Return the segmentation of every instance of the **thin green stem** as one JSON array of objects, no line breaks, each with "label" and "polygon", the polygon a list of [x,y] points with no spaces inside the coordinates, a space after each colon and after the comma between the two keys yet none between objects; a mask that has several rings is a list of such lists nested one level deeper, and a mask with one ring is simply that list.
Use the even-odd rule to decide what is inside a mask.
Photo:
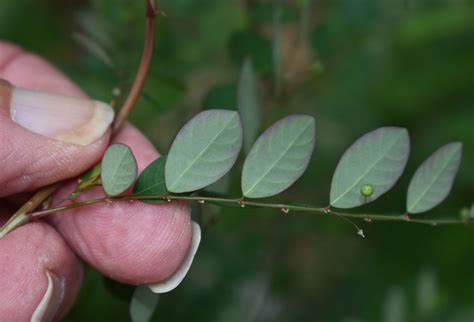
[{"label": "thin green stem", "polygon": [[[237,205],[241,207],[249,207],[277,209],[285,213],[294,212],[304,212],[327,216],[334,216],[346,219],[354,219],[368,221],[386,221],[422,224],[434,226],[441,225],[469,225],[474,223],[473,221],[467,221],[459,219],[424,219],[410,218],[405,214],[390,215],[380,214],[359,214],[338,212],[330,210],[327,208],[304,206],[281,203],[273,203],[256,201],[239,198],[233,198],[198,196],[165,195],[155,196],[136,196],[133,195],[129,196],[107,197],[78,202],[28,214],[29,220],[39,219],[51,214],[66,210],[85,206],[122,201],[145,200],[162,200],[170,202],[175,201],[195,201],[201,203],[212,203],[232,205]],[[362,231],[356,224],[350,221],[358,231]]]}]

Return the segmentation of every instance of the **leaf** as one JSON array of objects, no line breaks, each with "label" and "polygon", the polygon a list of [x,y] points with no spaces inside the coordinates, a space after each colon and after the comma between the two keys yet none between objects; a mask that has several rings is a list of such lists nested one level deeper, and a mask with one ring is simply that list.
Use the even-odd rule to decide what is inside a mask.
[{"label": "leaf", "polygon": [[258,134],[261,116],[261,110],[258,95],[258,85],[251,58],[247,57],[242,67],[240,77],[238,88],[238,109],[242,119],[244,134],[244,149],[247,154],[249,152]]},{"label": "leaf", "polygon": [[79,192],[82,191],[86,190],[93,186],[101,176],[101,164],[98,164],[93,168],[88,171],[81,176],[77,187]]},{"label": "leaf", "polygon": [[132,322],[146,322],[150,321],[158,303],[159,298],[159,294],[156,294],[151,291],[148,286],[144,285],[136,287],[135,291],[131,300],[130,307],[130,314]]},{"label": "leaf", "polygon": [[[161,156],[160,158],[154,161],[141,173],[136,182],[134,188],[134,196],[161,196],[167,194],[168,190],[167,192],[165,181],[165,176],[164,174],[165,170],[166,156]],[[162,203],[166,201],[160,200],[152,199],[150,200],[140,200],[147,203]]]},{"label": "leaf", "polygon": [[73,38],[81,45],[91,54],[104,64],[110,68],[114,69],[114,63],[112,59],[108,54],[104,48],[94,40],[90,38],[84,34],[80,33],[74,33]]},{"label": "leaf", "polygon": [[443,201],[448,195],[452,187],[453,182],[459,168],[462,156],[462,143],[458,142],[452,142],[440,148],[436,151],[426,160],[422,164],[416,171],[409,185],[407,199],[407,212],[413,214],[425,212],[433,208]]},{"label": "leaf", "polygon": [[283,37],[282,35],[283,31],[282,18],[282,9],[280,5],[277,5],[274,10],[273,21],[273,49],[272,53],[273,59],[273,65],[275,90],[276,94],[279,94],[281,90],[282,82],[283,57],[282,48]]},{"label": "leaf", "polygon": [[134,156],[130,148],[123,144],[112,144],[107,150],[104,155],[101,166],[102,168],[102,182],[105,192],[110,196],[116,196],[128,190],[136,179],[137,171],[137,164]]},{"label": "leaf", "polygon": [[419,316],[426,320],[432,316],[435,310],[436,306],[436,299],[438,294],[437,287],[437,282],[436,275],[430,270],[426,270],[419,276],[416,289],[417,293],[416,299],[417,301],[417,309]]},{"label": "leaf", "polygon": [[[349,208],[356,207],[375,200],[393,187],[403,172],[409,156],[410,144],[407,130],[403,128],[393,127],[383,127],[366,134],[360,138],[344,153],[339,162],[336,169],[331,183],[330,200],[330,205],[339,208]],[[371,185],[374,191],[370,197],[364,197],[361,193],[361,188],[365,185]]]},{"label": "leaf", "polygon": [[384,315],[383,322],[403,322],[407,321],[407,300],[405,295],[400,288],[393,288],[387,295],[385,299],[384,308]]},{"label": "leaf", "polygon": [[165,179],[167,188],[170,192],[179,193],[194,191],[207,186],[215,182],[225,175],[234,165],[242,146],[242,125],[238,113],[234,111],[222,110],[207,110],[198,114],[182,128],[176,137],[170,149],[165,167]]},{"label": "leaf", "polygon": [[203,109],[208,110],[212,109],[216,109],[237,110],[237,89],[235,84],[220,84],[211,88],[205,97],[202,102]]},{"label": "leaf", "polygon": [[267,77],[272,76],[273,66],[272,60],[268,58],[272,56],[272,45],[271,40],[268,39],[254,30],[248,30],[244,31],[239,31],[234,34],[233,35],[230,40],[229,49],[231,57],[236,64],[241,65],[247,56],[251,55],[257,74]]},{"label": "leaf", "polygon": [[72,200],[79,197],[80,196],[82,192],[92,188],[99,184],[99,179],[101,175],[101,164],[97,164],[95,167],[89,170],[81,176],[77,182],[75,190],[67,197],[68,200]]},{"label": "leaf", "polygon": [[313,117],[304,115],[291,115],[279,121],[269,128],[259,137],[249,153],[243,167],[242,176],[242,189],[244,197],[253,198],[261,198],[275,195],[285,190],[293,184],[305,171],[309,163],[314,148],[316,131],[315,121]]}]

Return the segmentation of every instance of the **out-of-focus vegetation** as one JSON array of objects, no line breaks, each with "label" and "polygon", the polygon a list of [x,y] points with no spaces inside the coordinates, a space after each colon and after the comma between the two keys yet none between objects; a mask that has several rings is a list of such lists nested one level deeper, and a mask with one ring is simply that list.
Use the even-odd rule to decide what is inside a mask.
[{"label": "out-of-focus vegetation", "polygon": [[[327,206],[330,180],[340,155],[361,134],[383,125],[407,126],[411,135],[412,151],[407,170],[393,191],[370,205],[368,209],[387,213],[403,211],[408,181],[419,163],[439,146],[453,140],[464,141],[464,158],[452,194],[443,204],[424,216],[457,216],[460,208],[472,205],[474,177],[474,0],[291,0],[285,1],[245,0],[160,0],[159,6],[168,16],[158,18],[157,49],[150,80],[132,120],[163,152],[168,149],[172,138],[184,122],[202,108],[235,108],[239,69],[245,57],[250,56],[259,75],[263,111],[262,129],[285,114],[307,113],[317,117],[318,142],[313,160],[306,175],[279,199],[314,202]],[[215,208],[206,207],[195,215],[204,228],[204,239],[189,275],[176,291],[161,297],[153,321],[384,321],[388,322],[427,321],[453,322],[474,320],[474,232],[472,227],[425,227],[400,223],[363,224],[367,239],[362,239],[344,221],[307,214],[282,214],[272,210],[228,209],[217,212]],[[143,37],[143,0],[35,1],[1,0],[0,5],[0,38],[16,43],[47,58],[62,69],[91,96],[107,101],[119,99],[132,80],[140,57]],[[105,279],[90,269],[78,302],[65,321],[129,321],[128,306],[133,289]],[[238,175],[230,178],[230,191],[239,192]],[[275,35],[281,40],[279,50],[275,51],[272,40]]]}]

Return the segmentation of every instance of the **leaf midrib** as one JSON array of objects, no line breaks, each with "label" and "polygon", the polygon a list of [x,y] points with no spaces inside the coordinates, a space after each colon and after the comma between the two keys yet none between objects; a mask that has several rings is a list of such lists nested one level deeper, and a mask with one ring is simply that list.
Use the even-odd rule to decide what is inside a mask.
[{"label": "leaf midrib", "polygon": [[230,123],[235,119],[236,115],[233,115],[225,125],[214,137],[196,157],[188,166],[178,177],[171,185],[168,190],[172,190],[179,181],[191,168],[218,138],[222,132],[224,132]]},{"label": "leaf midrib", "polygon": [[355,182],[354,184],[353,184],[337,198],[331,204],[335,205],[339,200],[347,195],[356,185],[360,183],[360,182],[369,172],[373,170],[373,169],[386,155],[396,144],[400,138],[399,137],[404,133],[400,133],[397,138],[387,151],[387,153],[383,155],[379,158],[369,167],[367,169]]},{"label": "leaf midrib", "polygon": [[247,195],[255,189],[255,188],[267,175],[281,160],[286,154],[298,139],[308,127],[310,124],[309,122],[303,129],[295,138],[284,151],[277,159],[259,179],[245,192],[244,191],[244,195]]}]

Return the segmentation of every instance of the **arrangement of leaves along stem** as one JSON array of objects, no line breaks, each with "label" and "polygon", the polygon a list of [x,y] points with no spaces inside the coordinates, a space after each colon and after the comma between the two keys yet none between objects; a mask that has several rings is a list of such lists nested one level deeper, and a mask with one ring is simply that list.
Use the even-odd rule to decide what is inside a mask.
[{"label": "arrangement of leaves along stem", "polygon": [[[278,121],[260,135],[248,152],[243,167],[241,178],[241,197],[237,198],[210,192],[204,189],[224,177],[235,164],[243,145],[243,127],[238,112],[227,110],[206,110],[193,117],[177,134],[167,156],[163,156],[153,162],[137,177],[137,164],[131,149],[123,144],[112,144],[106,152],[100,166],[86,173],[78,182],[75,192],[69,196],[69,204],[28,214],[33,220],[65,209],[118,200],[138,200],[149,203],[160,203],[184,200],[215,204],[219,206],[276,208],[285,213],[294,212],[310,212],[334,216],[345,219],[356,218],[365,220],[406,221],[433,225],[473,223],[473,208],[463,218],[441,219],[424,219],[410,216],[428,211],[443,201],[449,193],[461,162],[462,144],[458,142],[446,144],[433,153],[416,171],[408,187],[406,209],[399,215],[344,213],[333,208],[348,209],[364,205],[377,199],[392,188],[403,173],[409,156],[410,144],[407,129],[396,127],[382,127],[364,135],[351,145],[340,159],[333,176],[328,207],[315,207],[297,204],[269,203],[262,199],[279,194],[295,183],[304,173],[310,162],[316,142],[316,123],[314,118],[308,115],[290,115]],[[105,193],[103,198],[74,202],[81,192],[101,185]],[[364,232],[351,220],[361,236]]]},{"label": "arrangement of leaves along stem", "polygon": [[[347,213],[336,209],[346,209],[358,207],[374,201],[391,189],[402,175],[408,160],[410,145],[407,129],[395,127],[383,127],[368,133],[360,138],[344,153],[337,166],[331,184],[329,207],[310,206],[295,202],[285,203],[274,203],[263,200],[285,191],[301,177],[309,165],[316,142],[316,123],[313,117],[306,115],[291,115],[277,122],[257,138],[260,121],[260,109],[258,95],[258,84],[251,60],[247,58],[243,63],[238,88],[238,112],[229,110],[209,110],[199,113],[180,130],[173,143],[168,154],[154,161],[137,177],[137,164],[131,149],[124,144],[115,144],[109,147],[104,156],[101,164],[90,170],[79,179],[74,192],[59,205],[34,211],[60,187],[62,183],[57,183],[39,190],[31,199],[20,208],[0,230],[0,238],[17,228],[33,220],[67,209],[101,203],[109,203],[115,200],[138,200],[149,203],[159,203],[183,200],[209,203],[224,207],[257,207],[278,209],[284,213],[297,212],[308,212],[342,218],[354,225],[359,235],[364,236],[363,231],[351,219],[361,219],[367,221],[401,221],[431,225],[446,224],[470,224],[474,222],[474,205],[462,209],[459,217],[436,219],[426,219],[412,216],[428,211],[443,201],[449,193],[460,165],[462,154],[462,145],[459,141],[446,144],[433,153],[416,171],[408,187],[405,210],[396,215],[360,213]],[[153,0],[145,0],[147,20],[143,53],[135,81],[114,122],[113,134],[119,131],[139,98],[149,71],[154,49],[154,19],[160,12]],[[246,155],[241,177],[241,192],[239,197],[208,191],[209,187],[224,177],[233,167],[243,147]],[[81,201],[76,201],[82,192],[100,186],[104,192],[104,198]],[[278,58],[279,39],[275,36],[275,58]]]}]

